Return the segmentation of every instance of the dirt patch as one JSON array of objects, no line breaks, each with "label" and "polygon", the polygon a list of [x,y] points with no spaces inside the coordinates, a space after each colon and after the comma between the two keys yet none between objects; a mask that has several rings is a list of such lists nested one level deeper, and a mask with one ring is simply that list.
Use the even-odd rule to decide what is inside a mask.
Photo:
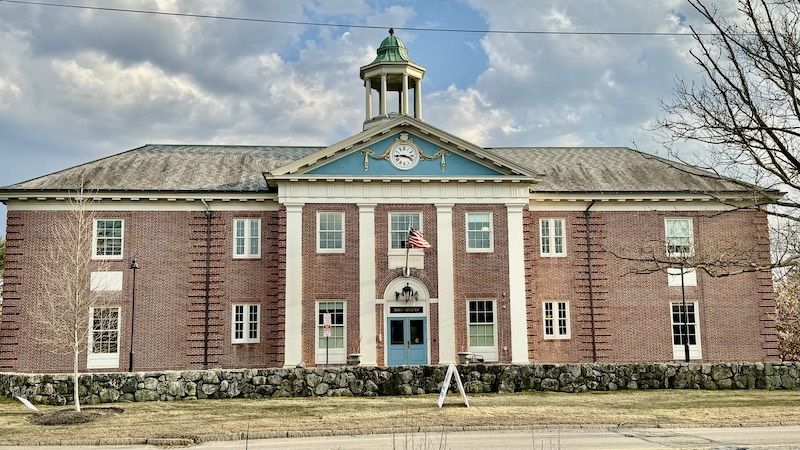
[{"label": "dirt patch", "polygon": [[117,407],[107,407],[105,408],[85,408],[80,412],[70,409],[58,410],[30,416],[29,419],[33,424],[46,426],[80,424],[92,422],[99,420],[103,418],[120,414],[125,410]]}]

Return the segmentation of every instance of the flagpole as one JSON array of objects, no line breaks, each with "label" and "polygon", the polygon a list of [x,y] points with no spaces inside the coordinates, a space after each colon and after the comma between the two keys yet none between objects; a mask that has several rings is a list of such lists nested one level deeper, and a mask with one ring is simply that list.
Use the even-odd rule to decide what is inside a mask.
[{"label": "flagpole", "polygon": [[404,277],[409,277],[410,273],[409,266],[408,268],[409,256],[409,248],[410,250],[409,240],[411,233],[411,222],[409,218],[408,222],[408,226],[407,237],[405,247],[406,245],[406,253],[405,266],[403,272]]}]

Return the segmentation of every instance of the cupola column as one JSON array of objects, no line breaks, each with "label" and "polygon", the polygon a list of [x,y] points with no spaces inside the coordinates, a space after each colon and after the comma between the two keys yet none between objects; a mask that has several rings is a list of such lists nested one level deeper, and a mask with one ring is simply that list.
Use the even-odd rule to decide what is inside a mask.
[{"label": "cupola column", "polygon": [[380,116],[384,117],[388,117],[387,104],[387,77],[385,73],[381,75],[380,100]]},{"label": "cupola column", "polygon": [[402,76],[402,83],[401,98],[400,113],[407,115],[409,114],[409,100],[408,93],[409,87],[408,78],[408,74],[404,73]]},{"label": "cupola column", "polygon": [[422,99],[421,95],[422,87],[422,79],[417,79],[415,88],[414,92],[415,96],[414,101],[414,117],[419,120],[422,120]]},{"label": "cupola column", "polygon": [[365,104],[366,116],[365,120],[369,121],[372,117],[372,80],[368,78],[365,82]]}]

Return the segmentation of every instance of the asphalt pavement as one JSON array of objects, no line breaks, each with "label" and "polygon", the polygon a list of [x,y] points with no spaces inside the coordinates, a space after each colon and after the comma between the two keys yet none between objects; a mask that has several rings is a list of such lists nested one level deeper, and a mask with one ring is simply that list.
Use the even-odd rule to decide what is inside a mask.
[{"label": "asphalt pavement", "polygon": [[[800,426],[772,427],[705,428],[630,428],[624,426],[603,428],[565,428],[464,431],[408,432],[404,433],[282,438],[209,442],[190,446],[191,449],[250,450],[381,450],[474,450],[481,449],[506,450],[631,449],[676,449],[755,450],[800,449]],[[74,449],[164,449],[167,442],[160,442],[161,445],[75,446],[0,447],[17,450]]]}]

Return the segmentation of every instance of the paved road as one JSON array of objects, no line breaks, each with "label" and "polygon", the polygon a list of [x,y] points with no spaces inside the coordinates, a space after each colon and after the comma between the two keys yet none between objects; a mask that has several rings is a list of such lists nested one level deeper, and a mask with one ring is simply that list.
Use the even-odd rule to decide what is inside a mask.
[{"label": "paved road", "polygon": [[[304,438],[286,438],[245,441],[213,442],[190,447],[194,449],[227,449],[268,450],[274,449],[301,450],[445,450],[505,449],[510,450],[626,449],[716,449],[723,450],[766,449],[800,449],[800,426],[785,427],[717,428],[683,428],[663,429],[645,428],[582,429],[505,430],[435,433],[418,433],[386,435],[337,436]],[[93,450],[118,449],[164,449],[151,445],[131,445],[127,446],[105,446],[89,447]],[[50,449],[67,450],[87,447],[8,447],[17,450],[41,450]]]}]

